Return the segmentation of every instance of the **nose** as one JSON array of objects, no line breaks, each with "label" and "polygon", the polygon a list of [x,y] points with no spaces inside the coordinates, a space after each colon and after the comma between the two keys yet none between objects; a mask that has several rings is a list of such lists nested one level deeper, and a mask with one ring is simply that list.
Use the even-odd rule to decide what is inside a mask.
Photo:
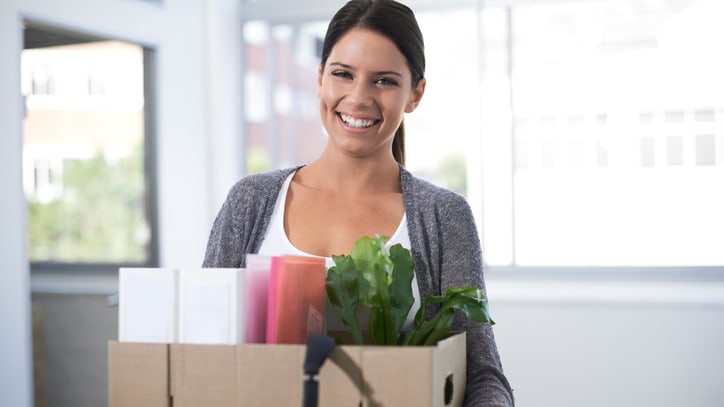
[{"label": "nose", "polygon": [[349,102],[355,105],[360,106],[369,106],[372,104],[373,96],[373,88],[366,83],[362,81],[354,81],[351,86],[347,97]]}]

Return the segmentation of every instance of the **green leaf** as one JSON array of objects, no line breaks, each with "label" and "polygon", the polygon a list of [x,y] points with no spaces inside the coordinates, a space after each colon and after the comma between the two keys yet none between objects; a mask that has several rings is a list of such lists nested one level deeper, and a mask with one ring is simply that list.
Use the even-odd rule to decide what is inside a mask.
[{"label": "green leaf", "polygon": [[369,300],[370,313],[369,326],[370,337],[372,344],[383,345],[390,344],[391,339],[394,343],[394,327],[390,311],[391,306],[391,302],[388,284],[388,275],[391,267],[385,262],[375,261],[370,268],[362,272],[369,272],[368,278],[375,280],[376,291]]},{"label": "green leaf", "polygon": [[438,312],[432,319],[416,324],[416,327],[410,332],[409,336],[408,345],[420,345],[429,334],[433,331],[435,327],[443,316],[442,312]]},{"label": "green leaf", "polygon": [[[476,322],[495,324],[488,312],[487,301],[479,289],[472,286],[462,288],[448,288],[443,295],[425,297],[415,317],[416,327],[410,335],[409,344],[413,345],[424,344],[429,345],[435,343],[449,334],[454,318],[454,311],[459,310],[464,313],[466,317]],[[442,303],[440,309],[433,319],[424,322],[424,310],[427,304]]]},{"label": "green leaf", "polygon": [[370,309],[369,324],[369,331],[371,343],[375,345],[392,345],[396,343],[397,339],[395,335],[392,323],[392,319],[390,315],[389,308],[384,306],[375,306]]},{"label": "green leaf", "polygon": [[475,297],[463,294],[455,294],[444,303],[443,309],[448,308],[459,310],[465,314],[470,320],[481,323],[489,323],[494,326],[494,322],[490,316],[487,305],[487,300],[480,297]]},{"label": "green leaf", "polygon": [[427,337],[423,345],[428,346],[436,344],[440,340],[448,336],[450,330],[454,319],[454,309],[448,308],[449,309],[444,309],[439,312],[440,316],[435,324],[433,329]]},{"label": "green leaf", "polygon": [[389,262],[384,251],[384,237],[380,236],[373,238],[368,237],[363,237],[354,243],[350,256],[354,263],[355,271],[365,282],[362,286],[363,289],[360,294],[360,301],[367,305],[371,305],[372,298],[376,295],[381,285],[386,287],[386,278],[380,278],[379,274],[386,272],[387,263]]},{"label": "green leaf", "polygon": [[326,291],[330,304],[340,310],[343,322],[350,332],[356,344],[363,344],[363,339],[360,326],[356,316],[360,295],[360,280],[357,275],[354,263],[350,257],[340,256],[333,256],[333,260],[336,265],[331,267],[327,272],[326,283]]},{"label": "green leaf", "polygon": [[396,343],[400,335],[404,324],[414,302],[414,298],[412,288],[412,283],[414,276],[414,261],[409,251],[399,244],[395,244],[390,249],[390,259],[393,265],[391,282],[389,286],[390,302],[391,308],[390,310],[395,340]]}]

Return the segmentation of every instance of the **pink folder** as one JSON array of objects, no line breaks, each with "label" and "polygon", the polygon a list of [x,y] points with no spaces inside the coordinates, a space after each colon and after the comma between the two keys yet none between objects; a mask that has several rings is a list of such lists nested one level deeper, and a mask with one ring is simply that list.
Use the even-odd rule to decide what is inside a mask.
[{"label": "pink folder", "polygon": [[269,281],[272,257],[253,254],[249,254],[246,259],[244,303],[246,327],[244,341],[244,343],[266,343],[266,331],[268,304]]},{"label": "pink folder", "polygon": [[272,258],[269,282],[269,293],[267,319],[266,342],[272,344],[306,344],[309,333],[322,333],[324,321],[325,287],[325,260],[320,258],[297,256],[276,256]]}]

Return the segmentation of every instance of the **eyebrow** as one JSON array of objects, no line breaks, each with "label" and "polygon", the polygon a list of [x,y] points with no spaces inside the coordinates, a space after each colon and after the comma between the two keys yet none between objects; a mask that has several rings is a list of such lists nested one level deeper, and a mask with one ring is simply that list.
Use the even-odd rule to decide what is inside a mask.
[{"label": "eyebrow", "polygon": [[[402,77],[404,76],[400,73],[395,71],[378,71],[373,73],[375,74],[373,75],[392,75]],[[332,66],[338,66],[343,68],[352,70],[355,69],[351,66],[340,62],[330,62],[329,65]]]}]

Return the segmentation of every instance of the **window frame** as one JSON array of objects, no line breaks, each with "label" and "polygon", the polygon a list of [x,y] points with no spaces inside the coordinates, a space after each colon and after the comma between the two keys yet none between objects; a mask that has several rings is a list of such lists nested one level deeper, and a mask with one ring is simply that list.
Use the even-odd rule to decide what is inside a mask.
[{"label": "window frame", "polygon": [[[143,60],[143,83],[144,105],[143,109],[144,121],[143,127],[144,135],[143,145],[144,151],[144,213],[149,229],[149,241],[146,251],[146,261],[140,262],[77,262],[29,261],[31,276],[78,275],[82,276],[97,275],[115,275],[120,267],[157,267],[159,263],[159,237],[157,168],[156,163],[156,140],[157,136],[155,87],[156,81],[156,54],[154,49],[134,41],[102,35],[96,35],[66,28],[57,24],[41,22],[33,19],[23,19],[24,43],[22,49],[68,45],[96,41],[120,41],[137,45],[142,48]],[[28,48],[27,28],[49,34],[45,37],[37,37],[34,43]]]}]

